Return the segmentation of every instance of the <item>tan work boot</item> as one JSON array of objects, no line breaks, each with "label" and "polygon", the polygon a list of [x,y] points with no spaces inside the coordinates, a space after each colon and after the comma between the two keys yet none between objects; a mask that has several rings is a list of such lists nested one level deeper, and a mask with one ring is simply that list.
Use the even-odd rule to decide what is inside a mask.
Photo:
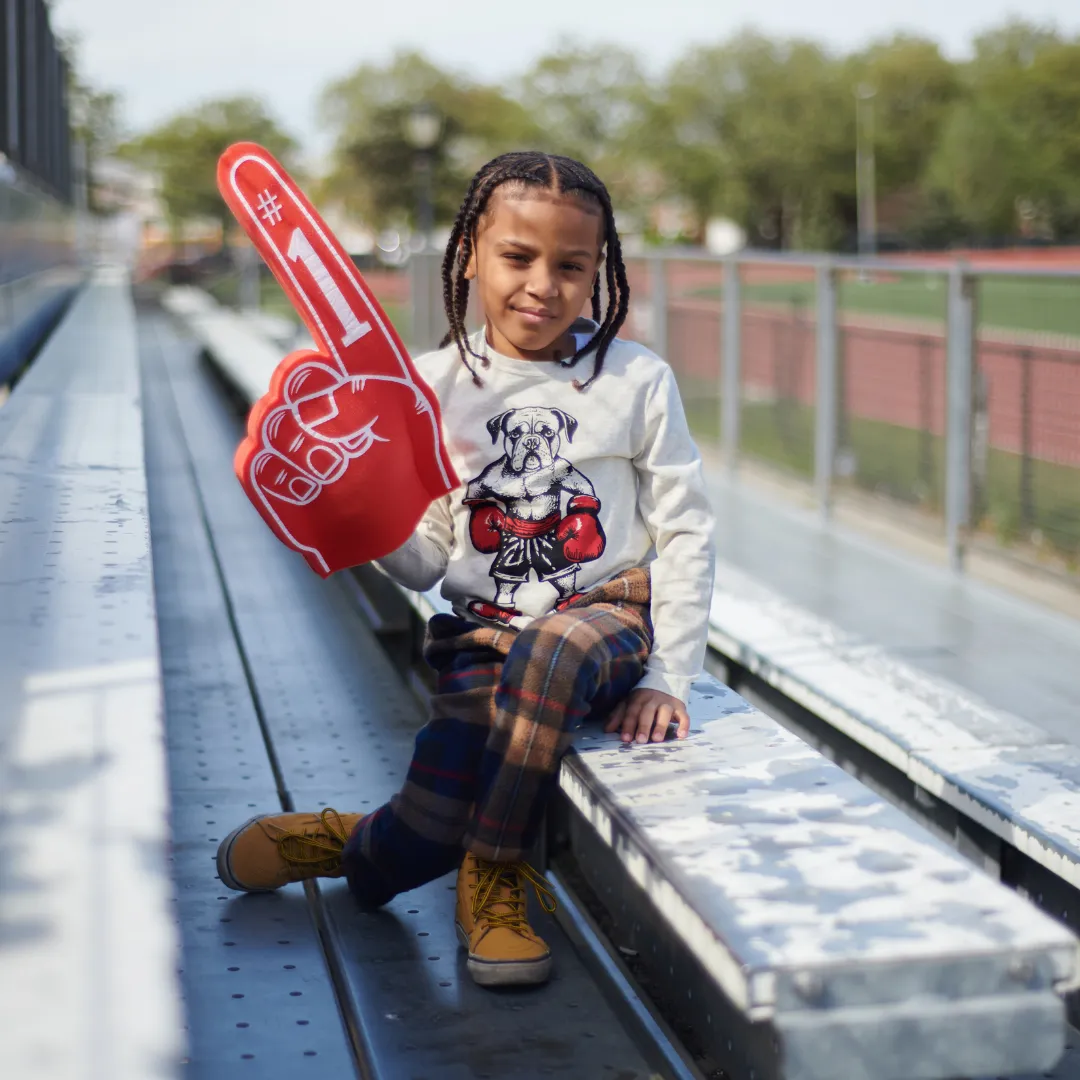
[{"label": "tan work boot", "polygon": [[221,881],[230,889],[251,892],[271,891],[290,883],[316,877],[342,877],[341,852],[356,825],[366,815],[358,814],[339,815],[335,810],[327,809],[319,813],[285,813],[256,816],[234,830],[218,845],[217,866]]},{"label": "tan work boot", "polygon": [[475,982],[484,986],[528,985],[546,982],[551,972],[551,954],[546,944],[530,927],[527,916],[525,885],[531,883],[544,910],[555,911],[556,901],[544,879],[526,863],[493,863],[467,852],[457,877],[456,927],[460,942],[468,951],[467,967]]}]

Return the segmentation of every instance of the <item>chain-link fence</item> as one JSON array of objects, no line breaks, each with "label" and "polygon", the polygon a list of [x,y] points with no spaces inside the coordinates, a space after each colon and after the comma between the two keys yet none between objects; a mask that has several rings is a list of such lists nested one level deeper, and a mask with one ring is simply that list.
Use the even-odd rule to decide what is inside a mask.
[{"label": "chain-link fence", "polygon": [[743,264],[739,269],[740,327],[739,445],[744,453],[806,477],[813,476],[816,408],[816,341],[817,333],[816,280],[813,266]]},{"label": "chain-link fence", "polygon": [[668,359],[679,378],[692,428],[703,444],[719,444],[730,467],[747,458],[814,480],[825,511],[838,490],[861,491],[901,505],[947,535],[953,562],[958,565],[966,544],[989,542],[1055,567],[1076,572],[1080,563],[1080,273],[965,269],[958,263],[742,256],[726,260],[664,254],[631,262],[630,277],[634,293],[629,334],[639,336]]},{"label": "chain-link fence", "polygon": [[876,274],[850,271],[838,273],[837,300],[839,409],[837,422],[835,472],[837,481],[940,515],[944,506],[946,367],[946,279],[940,272]]},{"label": "chain-link fence", "polygon": [[975,354],[974,409],[972,455],[972,520],[981,533],[1037,561],[1061,563],[1073,570],[1080,568],[1080,279],[1002,277],[980,280],[977,305],[979,329]]}]

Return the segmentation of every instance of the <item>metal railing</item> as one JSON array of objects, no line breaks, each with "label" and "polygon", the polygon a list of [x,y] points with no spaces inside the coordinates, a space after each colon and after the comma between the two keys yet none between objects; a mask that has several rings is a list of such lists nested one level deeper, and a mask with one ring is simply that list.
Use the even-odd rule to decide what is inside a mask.
[{"label": "metal railing", "polygon": [[[828,516],[838,495],[863,493],[905,508],[918,522],[944,536],[951,564],[959,570],[971,544],[991,544],[1037,564],[1074,574],[1080,572],[1080,270],[975,269],[959,261],[741,255],[724,259],[681,250],[628,260],[632,309],[623,334],[648,344],[669,362],[677,375],[695,437],[734,473],[742,461],[759,461],[812,483],[821,512]],[[411,259],[413,348],[431,348],[444,327],[436,255]]]}]

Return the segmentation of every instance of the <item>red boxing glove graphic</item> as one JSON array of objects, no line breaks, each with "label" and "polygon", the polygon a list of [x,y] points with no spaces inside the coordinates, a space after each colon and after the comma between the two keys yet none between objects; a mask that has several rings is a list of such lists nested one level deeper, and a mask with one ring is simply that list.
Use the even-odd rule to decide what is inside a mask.
[{"label": "red boxing glove graphic", "polygon": [[218,185],[222,195],[302,318],[319,348],[290,354],[276,368],[267,394],[254,404],[248,419],[247,436],[237,450],[233,465],[243,488],[272,531],[322,576],[380,558],[403,544],[432,501],[459,486],[442,440],[438,402],[417,373],[401,341],[349,257],[289,175],[267,151],[251,142],[229,146],[218,163]]},{"label": "red boxing glove graphic", "polygon": [[556,540],[563,544],[563,555],[570,563],[580,563],[596,560],[603,554],[606,544],[606,538],[597,516],[600,506],[599,499],[585,495],[576,495],[568,502],[568,514],[558,525],[555,532]]},{"label": "red boxing glove graphic", "polygon": [[499,550],[505,516],[502,510],[495,503],[488,501],[471,502],[470,529],[470,538],[475,549],[482,554],[493,554]]}]

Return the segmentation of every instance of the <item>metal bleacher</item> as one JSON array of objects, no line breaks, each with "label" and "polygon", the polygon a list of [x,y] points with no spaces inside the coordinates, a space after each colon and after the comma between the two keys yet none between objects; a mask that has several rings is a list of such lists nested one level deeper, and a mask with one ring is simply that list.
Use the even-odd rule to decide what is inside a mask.
[{"label": "metal bleacher", "polygon": [[[718,658],[748,697],[707,676],[695,685],[689,740],[637,747],[587,729],[566,761],[538,860],[561,901],[556,916],[535,915],[556,956],[556,976],[546,988],[494,993],[470,982],[453,933],[452,876],[403,896],[375,914],[359,911],[341,880],[246,896],[222,889],[213,861],[222,832],[258,810],[375,807],[398,787],[422,716],[425,676],[417,661],[422,618],[445,603],[438,594],[404,595],[372,567],[322,581],[268,532],[231,474],[244,413],[280,355],[248,320],[186,290],[136,307],[123,274],[101,269],[78,295],[0,412],[0,1011],[0,1078],[16,1080],[349,1076],[390,1080],[573,1077],[853,1080],[1040,1075],[1076,1080],[1080,1071],[1062,997],[1080,986],[1080,951],[1068,926],[1001,882],[973,823],[967,850],[942,840],[757,707],[780,690],[808,713],[812,628],[729,574],[721,574],[714,630]],[[956,700],[925,702],[916,717],[896,680],[872,698],[833,703],[833,723],[843,710],[882,732],[881,703],[929,730],[973,731]],[[1037,865],[1065,890],[1074,884],[1047,860]]]},{"label": "metal bleacher", "polygon": [[76,300],[0,413],[0,815],[0,1076],[14,1080],[35,1077],[171,1077],[182,1052],[181,1014],[174,983],[176,941],[166,851],[169,840],[159,661],[142,436],[139,372],[132,301],[124,277],[100,270]]},{"label": "metal bleacher", "polygon": [[372,914],[357,911],[343,881],[290,888],[268,898],[226,895],[214,877],[212,859],[222,830],[258,809],[335,807],[349,812],[379,805],[399,786],[420,716],[418,707],[339,583],[320,581],[276,541],[241,495],[230,464],[242,420],[201,366],[197,344],[160,316],[149,312],[140,323],[148,415],[148,452],[155,495],[151,504],[165,688],[183,960],[182,983],[188,1011],[190,1074],[231,1077],[247,1062],[252,1076],[347,1075],[394,1077],[542,1076],[580,1066],[584,1075],[648,1076],[650,1066],[557,928],[546,926],[561,973],[550,994],[495,997],[473,985],[460,961],[452,923],[452,877],[430,884]]},{"label": "metal bleacher", "polygon": [[[550,818],[544,862],[569,910],[558,931],[560,973],[574,955],[582,956],[581,983],[600,994],[647,1052],[660,1075],[721,1066],[733,1077],[941,1077],[1049,1072],[1067,1044],[1062,996],[1080,983],[1076,940],[1071,933],[715,679],[704,678],[690,702],[695,731],[687,742],[637,748],[586,731],[561,771],[561,797]],[[273,770],[285,806],[325,803],[355,810],[357,797],[382,800],[397,782],[419,714],[401,676],[423,685],[414,663],[421,618],[444,603],[438,595],[403,596],[372,570],[321,583],[264,531],[232,481],[229,464],[239,421],[194,362],[193,335],[241,410],[263,391],[281,351],[264,340],[253,323],[188,289],[166,297],[177,325],[156,319],[157,333],[173,342],[163,355],[188,356],[182,384],[170,373],[190,455],[206,522],[231,624],[266,743],[279,758]],[[454,964],[447,902],[435,885],[392,904],[374,956],[363,947],[365,922],[341,891],[308,889],[324,950],[353,960],[330,965],[331,981],[376,1057],[407,1014],[392,1010],[393,1024],[373,1023],[371,1005],[384,1010],[390,986],[439,1017],[437,1000],[422,997],[434,976],[402,965],[400,980],[372,973],[380,958],[397,972],[403,956],[386,943],[391,930],[434,908],[430,933],[447,937],[429,962]],[[482,1075],[460,1059],[469,1040],[459,1019],[422,1076]],[[581,1077],[603,1074],[582,1055],[596,1047],[595,1023],[585,1032],[554,1020],[569,1055],[559,1067]],[[563,975],[543,994],[510,999],[521,1013],[537,1008],[522,1030],[535,1036],[551,1018]],[[531,1048],[524,1062],[519,1038],[503,1059],[490,1059],[492,1076],[544,1074]],[[480,994],[477,1028],[491,1038],[491,1016],[506,1024],[506,1007]],[[387,775],[363,775],[357,762],[372,764],[372,737]],[[665,1044],[664,1018],[678,1029],[689,1052]],[[211,437],[204,425],[215,409],[228,436]],[[476,992],[452,978],[435,982],[457,996]],[[1071,1048],[1055,1076],[1077,1074]],[[650,990],[647,999],[634,996],[628,975]],[[349,750],[344,771],[333,759],[339,743]],[[336,935],[351,946],[340,954],[325,944]],[[356,688],[338,699],[339,688],[356,678]]]},{"label": "metal bleacher", "polygon": [[[996,874],[1018,872],[1017,859],[1029,861],[1070,889],[1080,888],[1080,747],[893,658],[885,649],[852,635],[784,599],[732,567],[722,564],[712,610],[711,644],[717,653],[852,741],[920,788],[929,810],[937,800],[986,833],[978,855]],[[1080,913],[1074,901],[1050,904],[1052,912],[1080,931]],[[1002,844],[1013,853],[1013,866],[1008,863]]]}]

